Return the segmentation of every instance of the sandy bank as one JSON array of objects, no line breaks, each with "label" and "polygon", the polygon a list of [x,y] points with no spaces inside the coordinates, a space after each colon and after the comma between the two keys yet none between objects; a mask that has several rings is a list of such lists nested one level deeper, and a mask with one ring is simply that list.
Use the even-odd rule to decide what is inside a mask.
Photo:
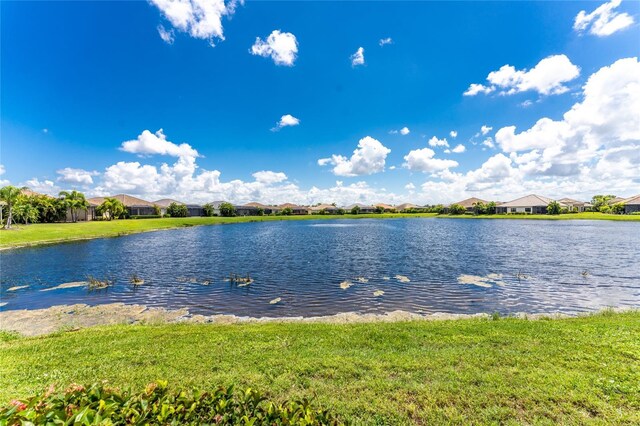
[{"label": "sandy bank", "polygon": [[[265,317],[259,318],[230,315],[198,315],[190,314],[187,309],[178,309],[174,310],[118,303],[93,306],[82,304],[56,306],[44,309],[30,310],[15,310],[0,312],[0,329],[19,333],[26,336],[37,336],[62,331],[72,331],[88,327],[119,324],[189,323],[208,323],[221,324],[279,322],[326,323],[337,324],[379,322],[453,320],[490,318],[490,314],[463,314],[437,313],[422,315],[399,310],[381,314],[342,313],[328,316],[308,317]],[[570,317],[573,315],[558,313],[530,314],[520,313],[511,316],[526,319],[535,320],[543,318],[557,319]],[[618,313],[626,309],[617,309]]]}]

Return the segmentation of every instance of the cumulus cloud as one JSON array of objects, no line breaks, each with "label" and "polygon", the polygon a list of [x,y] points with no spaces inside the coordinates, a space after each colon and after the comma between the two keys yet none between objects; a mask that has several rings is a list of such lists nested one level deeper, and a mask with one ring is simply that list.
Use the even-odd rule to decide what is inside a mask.
[{"label": "cumulus cloud", "polygon": [[459,166],[457,162],[453,160],[435,158],[435,152],[429,148],[424,148],[422,149],[412,150],[404,157],[405,163],[402,165],[412,171],[429,172],[435,172]]},{"label": "cumulus cloud", "polygon": [[123,142],[120,148],[123,151],[143,155],[167,155],[175,157],[184,157],[195,158],[199,156],[198,152],[188,144],[184,143],[180,144],[176,144],[167,140],[163,132],[163,129],[159,129],[155,134],[146,129],[136,138],[138,139]]},{"label": "cumulus cloud", "polygon": [[258,182],[271,184],[275,183],[279,183],[287,180],[286,174],[282,172],[264,171],[254,172],[252,176],[256,179],[255,180]]},{"label": "cumulus cloud", "polygon": [[276,65],[293,66],[297,57],[298,49],[298,43],[294,34],[278,30],[274,30],[265,41],[257,37],[250,51],[251,54],[266,57],[270,57]]},{"label": "cumulus cloud", "polygon": [[29,180],[18,186],[25,186],[32,190],[32,191],[44,194],[53,195],[57,196],[61,189],[51,180],[46,179],[42,180],[37,178],[33,178]]},{"label": "cumulus cloud", "polygon": [[486,135],[494,128],[486,125],[482,125],[481,128],[481,133],[482,135]]},{"label": "cumulus cloud", "polygon": [[157,28],[158,32],[160,36],[163,41],[170,45],[174,43],[175,38],[174,29],[168,30],[167,31],[163,25],[159,25]]},{"label": "cumulus cloud", "polygon": [[364,53],[364,49],[363,47],[359,47],[355,53],[350,56],[350,59],[353,67],[357,66],[362,65],[365,63]]},{"label": "cumulus cloud", "polygon": [[585,10],[580,11],[576,17],[574,22],[573,29],[579,33],[587,31],[591,34],[601,37],[611,35],[619,31],[630,27],[634,22],[633,17],[626,13],[621,13],[614,11],[621,4],[621,0],[613,0],[603,4],[587,15]]},{"label": "cumulus cloud", "polygon": [[283,115],[276,125],[275,127],[271,128],[271,131],[278,131],[284,127],[292,126],[296,126],[300,124],[300,120],[297,118],[289,114],[285,114],[287,115]]},{"label": "cumulus cloud", "polygon": [[414,189],[416,188],[415,185],[412,183],[407,183],[409,184],[405,185],[405,189],[409,190],[410,191],[416,190]]},{"label": "cumulus cloud", "polygon": [[466,147],[462,144],[458,144],[458,145],[454,147],[451,151],[453,153],[463,153],[466,151]]},{"label": "cumulus cloud", "polygon": [[450,134],[449,132],[451,138],[456,138],[458,134],[458,132],[454,130],[452,130],[451,132],[450,130]]},{"label": "cumulus cloud", "polygon": [[[224,0],[150,0],[151,3],[157,7],[174,28],[182,32],[188,33],[192,37],[207,40],[212,47],[216,39],[224,40],[222,17],[233,15],[238,2],[234,0],[226,3]],[[171,31],[161,30],[158,28],[159,33],[164,41],[173,40],[173,35]]]},{"label": "cumulus cloud", "polygon": [[502,95],[509,95],[529,91],[535,91],[542,95],[554,95],[564,93],[569,90],[564,84],[577,78],[580,73],[580,68],[573,64],[565,54],[546,57],[531,69],[516,70],[512,65],[504,65],[497,71],[490,72],[487,77],[488,85],[478,84],[473,84],[464,92],[464,96],[474,96],[480,93],[488,94],[497,90]]},{"label": "cumulus cloud", "polygon": [[357,147],[350,158],[340,155],[333,155],[329,158],[323,158],[318,160],[318,166],[334,165],[332,172],[338,176],[357,176],[368,175],[384,171],[385,163],[387,155],[392,151],[387,148],[379,141],[369,136],[360,139]]},{"label": "cumulus cloud", "polygon": [[56,172],[59,176],[57,180],[64,183],[70,184],[74,184],[84,186],[90,185],[94,183],[93,176],[99,175],[99,173],[95,171],[87,171],[83,169],[74,168],[66,167],[66,168],[59,170]]},{"label": "cumulus cloud", "polygon": [[487,137],[482,143],[482,145],[488,148],[492,149],[496,146],[495,145],[492,137]]},{"label": "cumulus cloud", "polygon": [[394,43],[391,37],[386,37],[388,38],[383,38],[379,40],[379,46],[383,47],[383,46]]},{"label": "cumulus cloud", "polygon": [[408,135],[410,133],[410,129],[406,126],[398,130],[393,130],[389,131],[389,134],[398,134],[398,133],[404,136],[404,135]]},{"label": "cumulus cloud", "polygon": [[447,138],[439,139],[435,136],[433,136],[428,142],[428,144],[432,147],[449,147],[449,144],[446,139]]}]

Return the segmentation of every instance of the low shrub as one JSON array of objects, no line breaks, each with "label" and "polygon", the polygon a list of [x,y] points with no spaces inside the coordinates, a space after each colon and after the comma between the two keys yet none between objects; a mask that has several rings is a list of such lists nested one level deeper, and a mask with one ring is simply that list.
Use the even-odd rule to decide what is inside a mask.
[{"label": "low shrub", "polygon": [[210,392],[182,390],[169,391],[166,382],[148,384],[144,392],[134,393],[113,388],[103,384],[95,384],[90,386],[72,385],[67,390],[57,390],[52,387],[42,395],[23,400],[14,400],[0,410],[0,425],[44,424],[80,424],[84,425],[107,424],[111,425],[226,424],[253,425],[337,425],[346,423],[327,410],[312,407],[311,401],[305,399],[298,401],[288,401],[280,404],[269,401],[258,392],[252,389],[237,393],[232,387],[227,388],[221,387]]}]

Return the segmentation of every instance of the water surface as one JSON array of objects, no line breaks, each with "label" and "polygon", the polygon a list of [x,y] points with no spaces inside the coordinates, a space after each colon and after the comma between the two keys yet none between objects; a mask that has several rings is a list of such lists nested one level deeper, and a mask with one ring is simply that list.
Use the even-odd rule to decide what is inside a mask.
[{"label": "water surface", "polygon": [[[343,312],[380,313],[398,309],[419,313],[445,312],[456,313],[499,312],[503,314],[518,312],[581,312],[597,310],[607,306],[640,307],[640,225],[632,222],[438,219],[410,218],[344,220],[327,222],[322,220],[251,223],[178,229],[111,238],[5,251],[0,254],[1,267],[0,296],[4,310],[42,308],[60,304],[124,302],[171,308],[186,307],[193,313],[251,316],[305,316],[328,315]],[[40,291],[68,282],[85,280],[87,276],[111,280],[114,286],[102,291],[74,288]],[[501,274],[503,284],[486,287],[458,283],[461,275],[482,275]],[[231,273],[250,275],[254,282],[242,288],[224,279]],[[136,288],[128,282],[134,273],[145,280],[144,285]],[[344,291],[339,284],[351,279],[355,284]],[[395,279],[396,275],[407,276],[409,283]],[[12,291],[8,288],[24,285],[29,287]],[[277,297],[282,299],[277,305],[268,303]],[[378,289],[385,293],[381,296],[373,296]],[[359,277],[367,279],[367,283],[355,281]]]}]

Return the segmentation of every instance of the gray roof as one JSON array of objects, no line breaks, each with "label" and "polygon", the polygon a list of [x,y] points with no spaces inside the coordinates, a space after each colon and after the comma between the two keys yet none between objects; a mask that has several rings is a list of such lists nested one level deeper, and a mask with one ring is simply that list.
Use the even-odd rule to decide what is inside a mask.
[{"label": "gray roof", "polygon": [[533,194],[531,194],[505,203],[500,205],[500,207],[526,207],[543,206],[545,207],[554,200],[546,197]]}]

